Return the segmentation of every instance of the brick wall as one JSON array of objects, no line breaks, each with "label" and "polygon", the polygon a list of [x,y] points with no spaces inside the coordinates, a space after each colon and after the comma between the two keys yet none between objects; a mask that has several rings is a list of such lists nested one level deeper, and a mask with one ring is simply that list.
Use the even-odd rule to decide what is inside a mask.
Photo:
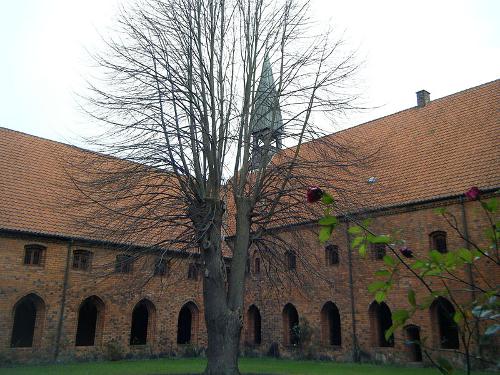
[{"label": "brick wall", "polygon": [[[177,344],[178,319],[181,308],[188,302],[193,315],[191,344],[206,348],[206,332],[203,316],[201,274],[197,281],[187,279],[188,266],[194,259],[177,257],[171,259],[168,276],[153,276],[154,257],[146,255],[135,261],[132,274],[117,274],[112,272],[118,250],[84,243],[64,241],[36,236],[3,234],[0,238],[0,330],[0,361],[54,361],[57,349],[59,360],[79,358],[102,358],[109,350],[110,342],[124,354],[141,356],[178,352],[186,348]],[[331,241],[339,250],[339,264],[327,265],[324,247],[317,240],[314,226],[293,229],[293,235],[300,234],[302,243],[298,253],[296,271],[287,271],[284,263],[277,271],[270,268],[264,253],[260,255],[251,248],[251,269],[246,280],[247,292],[245,298],[245,325],[241,343],[246,347],[253,336],[253,322],[248,321],[247,309],[253,304],[260,312],[262,342],[251,349],[266,353],[272,343],[279,343],[282,355],[293,355],[294,349],[286,346],[283,311],[286,304],[293,304],[299,316],[299,323],[307,320],[312,330],[312,347],[315,352],[338,360],[352,360],[355,339],[363,357],[385,361],[405,362],[410,360],[410,355],[404,343],[405,335],[403,331],[396,331],[394,347],[377,347],[373,344],[369,310],[374,297],[367,292],[367,286],[375,279],[373,275],[383,262],[352,252],[352,300],[351,293],[347,224],[343,223],[336,229]],[[379,234],[398,230],[408,246],[419,256],[429,251],[429,234],[437,230],[447,231],[448,250],[464,246],[464,242],[434,212],[434,205],[423,205],[378,213],[374,218],[372,229]],[[31,294],[38,296],[44,303],[43,313],[39,311],[36,321],[34,343],[31,348],[10,348],[14,316],[14,306],[22,297]],[[79,307],[90,296],[97,296],[103,307],[99,314],[96,345],[87,347],[75,346]],[[149,312],[148,345],[130,346],[131,319],[134,306],[143,299],[148,299]],[[325,338],[325,320],[321,321],[321,311],[327,302],[333,302],[339,311],[341,326],[341,346],[330,346]],[[423,288],[403,272],[386,302],[391,310],[407,307],[407,291],[410,286],[418,291]],[[469,232],[473,240],[482,241],[481,234],[487,224],[477,207],[477,202],[466,202],[465,206]],[[39,266],[23,265],[25,245],[40,244],[46,247],[43,264]],[[435,342],[435,331],[429,310],[417,314],[410,323],[419,327],[421,337],[431,337]],[[66,256],[80,249],[92,251],[92,267],[86,271],[72,269],[72,259]],[[448,210],[456,215],[462,225],[462,206],[457,201],[448,203]],[[254,256],[260,256],[260,273],[255,273]],[[283,236],[292,236],[292,231],[283,230]],[[65,272],[67,263],[69,267],[65,286]],[[490,266],[484,261],[484,270]]]}]

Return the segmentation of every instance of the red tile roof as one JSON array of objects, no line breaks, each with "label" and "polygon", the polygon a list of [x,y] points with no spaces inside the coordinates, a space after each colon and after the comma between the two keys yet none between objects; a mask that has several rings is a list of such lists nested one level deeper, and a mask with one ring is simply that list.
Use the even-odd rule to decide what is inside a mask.
[{"label": "red tile roof", "polygon": [[[354,147],[363,152],[376,154],[367,169],[358,169],[356,183],[365,185],[367,190],[374,191],[362,201],[365,207],[386,206],[462,193],[470,186],[477,186],[482,189],[500,187],[500,148],[499,144],[500,126],[500,79],[492,82],[432,101],[424,107],[415,107],[341,131],[327,137]],[[0,229],[115,241],[116,239],[96,236],[94,232],[80,225],[75,225],[74,214],[69,206],[61,203],[68,194],[74,194],[63,161],[83,155],[99,155],[71,146],[0,127]],[[304,144],[300,153],[306,158],[321,148],[321,140]],[[375,177],[377,182],[373,185],[367,182],[369,177]]]}]

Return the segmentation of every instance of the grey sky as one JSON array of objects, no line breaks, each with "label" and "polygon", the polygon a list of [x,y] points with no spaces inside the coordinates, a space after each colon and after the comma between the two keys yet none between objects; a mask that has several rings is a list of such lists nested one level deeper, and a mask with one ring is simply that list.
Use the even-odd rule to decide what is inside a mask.
[{"label": "grey sky", "polygon": [[[361,89],[364,93],[365,104],[372,107],[382,106],[362,113],[353,113],[348,118],[340,119],[335,129],[356,124],[414,106],[416,102],[415,92],[421,89],[429,90],[433,99],[499,78],[500,54],[500,1],[436,1],[367,1],[356,0],[344,1],[313,0],[313,13],[323,25],[332,24],[338,32],[342,32],[352,47],[358,49],[360,57],[365,61],[362,73]],[[77,134],[85,133],[89,128],[89,121],[78,112],[74,93],[82,90],[83,77],[88,73],[88,62],[85,48],[92,50],[100,44],[97,30],[105,33],[107,27],[113,26],[113,16],[119,0],[0,0],[0,41],[2,52],[0,63],[0,126],[6,127],[60,141],[73,142]]]}]

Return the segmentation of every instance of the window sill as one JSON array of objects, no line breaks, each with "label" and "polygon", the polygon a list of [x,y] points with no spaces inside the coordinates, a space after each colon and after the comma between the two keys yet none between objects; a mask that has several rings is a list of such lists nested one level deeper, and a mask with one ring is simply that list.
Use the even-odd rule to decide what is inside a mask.
[{"label": "window sill", "polygon": [[91,272],[91,271],[87,269],[88,270],[86,270],[71,268],[71,271],[74,272],[80,273],[83,274],[90,274]]},{"label": "window sill", "polygon": [[327,344],[325,345],[324,346],[324,347],[332,350],[342,350],[342,345],[333,345]]},{"label": "window sill", "polygon": [[33,351],[39,349],[36,347],[32,346],[30,347],[9,347],[10,350],[23,351]]}]

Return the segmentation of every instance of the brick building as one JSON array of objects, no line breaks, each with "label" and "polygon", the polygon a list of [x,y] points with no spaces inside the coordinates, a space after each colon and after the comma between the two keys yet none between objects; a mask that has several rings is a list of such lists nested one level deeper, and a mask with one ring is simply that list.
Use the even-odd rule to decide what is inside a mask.
[{"label": "brick building", "polygon": [[[167,264],[152,253],[137,260],[129,259],[116,239],[99,238],[72,223],[71,207],[61,203],[67,191],[64,187],[68,177],[61,162],[72,155],[87,152],[77,148],[0,127],[0,333],[0,361],[62,360],[77,358],[101,358],[119,352],[124,355],[139,356],[177,353],[206,346],[201,284],[202,268],[196,257],[173,252]],[[331,135],[371,140],[367,146],[380,150],[380,156],[362,178],[380,192],[370,197],[362,210],[350,214],[373,217],[373,229],[381,234],[397,229],[416,254],[424,254],[433,248],[443,252],[464,246],[464,242],[434,212],[435,207],[445,207],[459,219],[458,225],[466,231],[472,240],[481,243],[483,231],[487,224],[474,203],[463,200],[463,192],[471,186],[478,186],[485,195],[492,194],[500,187],[499,106],[500,81],[496,80],[431,102],[427,92],[418,92],[418,106]],[[416,315],[411,323],[386,341],[382,333],[390,322],[390,311],[406,306],[407,288],[415,282],[402,275],[395,290],[384,304],[376,304],[367,289],[381,263],[385,249],[373,247],[364,259],[351,250],[346,221],[342,221],[328,245],[323,246],[317,240],[313,223],[291,228],[286,226],[275,230],[303,232],[308,241],[308,263],[298,262],[293,254],[282,254],[288,259],[282,271],[308,276],[311,266],[327,276],[318,280],[307,276],[300,287],[286,277],[278,287],[267,278],[266,260],[251,248],[245,302],[245,324],[241,346],[266,353],[273,343],[278,343],[282,353],[292,353],[295,338],[290,328],[306,320],[310,324],[316,351],[340,360],[352,360],[354,355],[385,361],[413,362],[423,360],[417,348],[405,345],[405,338],[431,337],[433,345],[452,352],[460,346],[453,328],[447,327],[436,305]],[[137,243],[138,250],[148,245]]]}]

